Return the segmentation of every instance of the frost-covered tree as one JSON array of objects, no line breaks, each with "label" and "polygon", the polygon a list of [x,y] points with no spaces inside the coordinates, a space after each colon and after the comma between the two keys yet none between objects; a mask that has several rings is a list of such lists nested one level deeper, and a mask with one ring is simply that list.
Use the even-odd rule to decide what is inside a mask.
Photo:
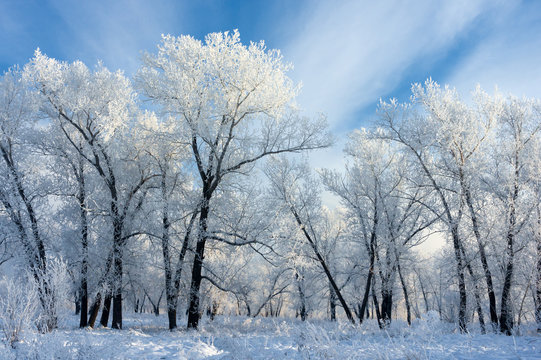
[{"label": "frost-covered tree", "polygon": [[198,178],[200,193],[199,218],[190,292],[190,302],[188,312],[188,327],[197,328],[200,315],[199,297],[205,248],[209,236],[207,231],[212,199],[223,180],[241,173],[248,173],[257,161],[271,154],[302,151],[326,146],[328,142],[325,132],[325,121],[313,121],[296,116],[289,110],[298,89],[286,75],[291,66],[284,63],[279,52],[275,50],[267,51],[263,42],[242,45],[238,31],[209,34],[203,42],[188,36],[164,36],[157,54],[146,54],[143,58],[144,65],[137,74],[137,80],[145,95],[159,105],[179,122],[179,141],[190,146]]},{"label": "frost-covered tree", "polygon": [[400,260],[422,237],[424,230],[434,222],[434,217],[430,216],[422,204],[427,201],[426,191],[416,188],[411,181],[409,170],[411,166],[408,160],[395,144],[380,138],[382,130],[376,129],[373,133],[364,129],[350,133],[345,151],[348,161],[344,175],[337,172],[323,171],[322,176],[327,189],[337,195],[347,212],[350,223],[350,236],[360,247],[360,251],[368,254],[368,272],[358,312],[359,317],[362,322],[376,273],[381,280],[381,317],[384,323],[390,322],[393,302],[393,289],[397,275],[401,281],[408,315],[411,311],[406,287],[402,275]]},{"label": "frost-covered tree", "polygon": [[93,72],[80,61],[69,64],[48,57],[37,50],[34,57],[24,70],[24,77],[30,83],[40,96],[42,112],[47,115],[59,131],[63,133],[70,144],[100,177],[109,196],[109,214],[112,228],[111,235],[111,260],[105,271],[112,290],[113,312],[112,328],[122,328],[122,294],[123,250],[126,242],[132,235],[126,227],[126,222],[131,212],[137,210],[137,204],[141,199],[145,183],[153,177],[143,160],[143,153],[134,133],[135,125],[142,117],[135,106],[135,94],[128,79],[120,72],[112,73],[100,64]]},{"label": "frost-covered tree", "polygon": [[[511,96],[506,98],[499,94],[487,99],[487,106],[493,107],[496,114],[498,144],[493,146],[490,156],[490,162],[493,170],[485,172],[483,180],[487,186],[489,192],[495,199],[493,211],[502,216],[498,222],[501,230],[500,237],[506,240],[500,244],[505,248],[503,270],[503,283],[501,297],[499,323],[501,332],[510,335],[514,325],[514,318],[512,300],[512,292],[515,273],[517,247],[520,234],[530,219],[536,217],[531,215],[535,208],[530,191],[532,178],[530,176],[540,160],[536,151],[536,143],[539,137],[541,126],[539,122],[540,108],[539,100],[533,99],[519,99]],[[501,222],[501,218],[505,218],[505,222]]]},{"label": "frost-covered tree", "polygon": [[[496,114],[493,106],[488,106],[488,95],[479,88],[473,93],[474,105],[470,106],[465,104],[461,99],[456,90],[449,87],[441,87],[433,81],[428,80],[423,87],[418,84],[413,87],[413,92],[416,103],[421,104],[427,115],[427,121],[436,133],[434,149],[441,165],[459,186],[465,207],[464,211],[468,216],[476,242],[484,274],[489,302],[490,317],[493,329],[497,328],[498,321],[492,271],[488,263],[485,243],[479,218],[480,214],[479,198],[479,184],[486,157],[486,144],[490,139],[495,123]],[[481,312],[479,321],[484,324]],[[473,278],[473,270],[468,270]]]},{"label": "frost-covered tree", "polygon": [[280,208],[284,215],[290,218],[296,226],[298,234],[308,245],[311,254],[322,269],[331,287],[338,299],[349,321],[355,323],[351,310],[343,296],[342,291],[336,280],[336,274],[331,273],[331,268],[322,251],[322,233],[318,225],[324,224],[320,198],[321,186],[315,177],[310,172],[306,163],[298,164],[290,161],[284,157],[275,157],[269,162],[265,171],[271,183],[273,198],[279,200]]},{"label": "frost-covered tree", "polygon": [[0,78],[0,177],[1,181],[0,192],[0,205],[9,220],[9,225],[1,230],[12,231],[11,236],[19,241],[31,273],[37,285],[39,297],[45,319],[43,329],[49,331],[57,327],[57,317],[55,308],[54,289],[48,275],[45,238],[41,213],[44,209],[48,188],[40,179],[39,172],[45,170],[38,165],[32,163],[38,159],[32,158],[31,142],[37,135],[34,126],[37,120],[38,101],[34,94],[24,85],[19,69],[13,68]]}]

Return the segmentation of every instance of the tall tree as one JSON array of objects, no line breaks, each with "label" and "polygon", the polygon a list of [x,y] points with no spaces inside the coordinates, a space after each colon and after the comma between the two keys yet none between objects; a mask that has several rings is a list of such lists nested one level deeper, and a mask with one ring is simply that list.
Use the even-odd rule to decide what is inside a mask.
[{"label": "tall tree", "polygon": [[[445,168],[441,166],[439,154],[434,148],[438,146],[434,139],[434,134],[437,134],[437,127],[433,126],[434,122],[430,115],[423,108],[415,109],[412,104],[398,104],[395,99],[388,102],[382,102],[379,109],[380,123],[385,132],[382,136],[402,145],[413,160],[411,164],[416,166],[418,177],[417,182],[420,187],[433,189],[434,195],[439,203],[439,207],[428,206],[428,209],[444,222],[448,229],[452,242],[455,259],[460,301],[458,319],[459,327],[462,332],[467,331],[466,311],[467,307],[467,297],[465,275],[465,263],[462,251],[462,242],[459,231],[460,218],[457,212],[461,202],[456,182],[451,181]],[[415,85],[414,89],[423,90]],[[426,86],[432,86],[430,80]]]},{"label": "tall tree", "polygon": [[192,274],[188,312],[188,328],[197,328],[200,316],[200,290],[205,249],[208,238],[208,224],[211,208],[211,201],[223,180],[236,174],[248,172],[258,160],[272,154],[302,151],[326,146],[329,142],[324,133],[325,122],[298,118],[289,112],[289,106],[296,95],[297,89],[286,75],[289,65],[283,63],[279,50],[267,51],[263,42],[242,45],[238,31],[208,34],[204,43],[189,36],[164,36],[156,55],[146,54],[143,58],[144,65],[137,74],[137,81],[147,97],[153,100],[180,123],[179,141],[190,146],[199,179],[200,199],[196,246]]},{"label": "tall tree", "polygon": [[21,242],[30,271],[37,284],[39,292],[39,297],[45,319],[43,330],[48,331],[54,329],[57,325],[53,285],[48,278],[46,248],[42,229],[40,223],[39,206],[37,202],[40,197],[36,195],[45,196],[44,189],[39,189],[38,173],[32,173],[39,167],[31,165],[33,161],[30,157],[29,140],[35,136],[33,126],[37,119],[38,102],[34,94],[29,91],[22,80],[20,71],[16,68],[8,71],[0,79],[0,170],[2,182],[0,189],[0,203],[15,228],[16,236]]},{"label": "tall tree", "polygon": [[149,179],[154,177],[141,159],[140,145],[134,135],[135,124],[143,117],[137,113],[134,102],[135,94],[128,79],[120,72],[112,73],[101,65],[94,71],[90,71],[82,62],[64,63],[48,57],[37,50],[33,59],[25,67],[25,77],[34,87],[41,97],[41,109],[66,137],[73,147],[99,175],[109,196],[109,215],[111,220],[112,269],[111,281],[113,304],[113,328],[122,328],[122,294],[123,250],[126,242],[133,234],[126,233],[125,222],[130,212],[135,209],[136,198],[142,194],[141,190]]},{"label": "tall tree", "polygon": [[478,189],[484,162],[486,158],[486,146],[491,137],[497,115],[492,106],[487,106],[490,97],[479,88],[473,93],[474,105],[469,107],[461,100],[456,90],[448,87],[441,87],[433,81],[427,81],[424,86],[416,85],[413,90],[416,101],[422,105],[429,117],[430,124],[434,127],[436,134],[434,150],[438,152],[438,156],[441,164],[459,185],[471,226],[477,245],[480,259],[485,277],[487,293],[489,301],[490,318],[493,329],[497,328],[498,322],[492,272],[488,263],[485,241],[482,237],[479,215],[480,211],[474,196],[479,193]]},{"label": "tall tree", "polygon": [[534,99],[520,99],[513,97],[506,98],[497,93],[487,105],[496,108],[498,125],[497,136],[501,141],[491,154],[495,171],[487,172],[484,180],[493,196],[497,199],[497,204],[506,220],[502,233],[505,243],[504,277],[501,297],[499,322],[501,332],[511,336],[514,325],[511,294],[513,286],[515,271],[516,242],[519,235],[535,207],[531,205],[526,191],[529,181],[528,176],[536,160],[534,154],[536,138],[540,135],[541,126],[539,122],[539,101]]}]

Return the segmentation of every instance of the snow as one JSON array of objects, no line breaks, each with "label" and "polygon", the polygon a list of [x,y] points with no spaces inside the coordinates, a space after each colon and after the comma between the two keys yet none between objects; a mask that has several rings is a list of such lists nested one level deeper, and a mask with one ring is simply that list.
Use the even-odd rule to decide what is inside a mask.
[{"label": "snow", "polygon": [[[534,327],[522,327],[522,336],[482,335],[475,331],[469,334],[458,334],[452,324],[443,323],[429,314],[424,320],[415,320],[411,328],[401,321],[394,321],[386,332],[379,330],[374,320],[368,320],[360,326],[353,326],[346,322],[333,322],[318,320],[303,322],[295,319],[231,317],[219,316],[213,321],[203,318],[199,331],[180,330],[172,332],[166,331],[167,317],[163,315],[156,317],[150,314],[133,314],[124,319],[124,330],[101,329],[77,329],[77,317],[73,316],[60,329],[48,334],[27,333],[14,349],[0,345],[0,359],[211,359],[541,359],[541,337],[535,334]],[[186,319],[180,319],[181,325]]]}]

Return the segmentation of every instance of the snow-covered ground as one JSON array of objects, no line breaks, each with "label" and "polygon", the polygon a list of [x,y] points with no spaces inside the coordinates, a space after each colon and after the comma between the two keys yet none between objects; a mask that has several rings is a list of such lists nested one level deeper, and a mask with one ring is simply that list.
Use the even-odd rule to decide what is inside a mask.
[{"label": "snow-covered ground", "polygon": [[535,334],[532,327],[522,329],[523,335],[511,337],[500,335],[457,334],[451,325],[441,323],[433,315],[424,320],[418,320],[410,327],[396,320],[387,331],[380,331],[374,321],[368,320],[361,326],[352,326],[345,322],[311,321],[303,322],[293,319],[230,317],[218,317],[213,321],[204,318],[199,332],[182,330],[172,332],[166,331],[167,319],[164,315],[158,317],[148,314],[126,316],[122,331],[103,328],[92,330],[81,330],[76,328],[77,319],[74,315],[61,329],[45,335],[29,333],[12,349],[0,344],[0,359],[541,359],[541,337]]}]

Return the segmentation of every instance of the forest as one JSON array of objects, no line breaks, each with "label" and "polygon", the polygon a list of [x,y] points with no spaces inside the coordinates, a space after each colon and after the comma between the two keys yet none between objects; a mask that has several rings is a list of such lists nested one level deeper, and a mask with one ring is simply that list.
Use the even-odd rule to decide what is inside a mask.
[{"label": "forest", "polygon": [[217,321],[222,332],[229,322],[283,319],[343,324],[352,332],[375,323],[374,332],[391,332],[395,322],[407,326],[431,318],[453,333],[518,335],[541,333],[541,101],[478,88],[465,94],[429,79],[412,85],[409,101],[381,100],[373,119],[348,134],[344,149],[344,166],[339,169],[314,168],[309,160],[339,140],[331,132],[325,116],[307,117],[294,101],[302,88],[287,75],[291,68],[278,50],[268,50],[263,42],[242,44],[238,31],[210,34],[202,41],[189,36],[164,36],[154,52],[142,54],[139,69],[132,78],[104,66],[56,60],[37,49],[29,62],[3,73],[0,83],[0,324],[5,352],[22,344],[27,334],[51,334],[67,328],[118,329],[114,336],[129,334],[125,319],[165,315],[161,330],[184,331]]}]

